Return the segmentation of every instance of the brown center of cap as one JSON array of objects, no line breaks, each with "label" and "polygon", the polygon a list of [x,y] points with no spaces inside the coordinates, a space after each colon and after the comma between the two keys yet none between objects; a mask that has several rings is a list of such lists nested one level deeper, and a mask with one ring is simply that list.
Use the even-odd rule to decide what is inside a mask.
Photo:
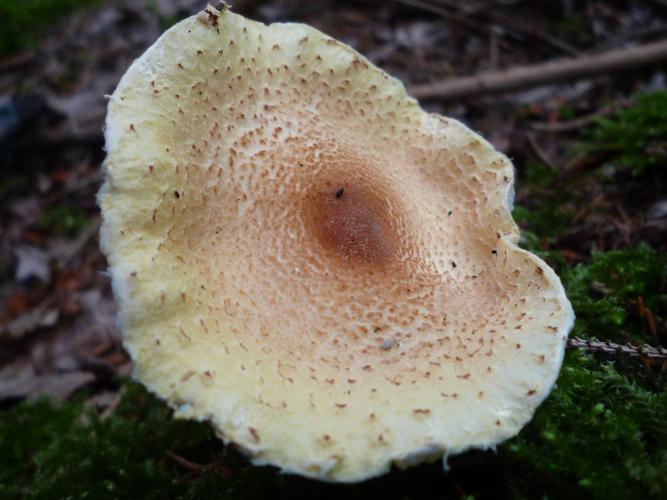
[{"label": "brown center of cap", "polygon": [[396,234],[389,218],[386,204],[378,194],[360,185],[343,183],[339,184],[330,183],[308,198],[305,209],[305,217],[309,222],[309,228],[323,247],[337,258],[362,264],[383,264],[388,262],[395,253],[396,246]]}]

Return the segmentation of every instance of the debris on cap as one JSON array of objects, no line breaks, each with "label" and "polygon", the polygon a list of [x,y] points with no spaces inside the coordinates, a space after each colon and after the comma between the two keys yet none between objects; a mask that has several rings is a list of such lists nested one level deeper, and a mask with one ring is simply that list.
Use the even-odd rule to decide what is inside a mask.
[{"label": "debris on cap", "polygon": [[424,112],[399,83],[352,49],[301,23],[263,25],[211,7],[171,28],[130,67],[111,97],[106,124],[106,180],[98,198],[103,211],[102,246],[108,258],[126,347],[135,362],[135,377],[173,406],[177,416],[211,421],[221,439],[238,444],[256,464],[273,464],[285,471],[330,481],[358,481],[387,472],[392,464],[405,466],[475,448],[487,448],[517,434],[552,388],[560,367],[573,314],[558,277],[541,259],[517,246],[519,232],[508,211],[513,184],[513,164],[481,137],[457,121]]}]

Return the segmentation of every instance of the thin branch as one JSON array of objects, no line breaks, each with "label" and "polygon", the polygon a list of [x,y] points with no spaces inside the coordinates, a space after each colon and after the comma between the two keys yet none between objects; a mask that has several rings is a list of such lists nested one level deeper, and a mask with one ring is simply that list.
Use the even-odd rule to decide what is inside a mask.
[{"label": "thin branch", "polygon": [[175,463],[180,466],[184,469],[192,473],[197,474],[203,473],[210,469],[209,467],[191,461],[169,450],[165,450],[164,454],[171,460]]},{"label": "thin branch", "polygon": [[532,87],[605,75],[615,72],[626,71],[653,64],[667,60],[667,39],[656,42],[629,48],[612,50],[598,54],[552,61],[535,65],[514,67],[504,71],[484,72],[474,76],[455,78],[450,80],[410,86],[409,91],[414,97],[423,99],[434,98],[447,100],[519,90]]},{"label": "thin branch", "polygon": [[395,0],[399,3],[423,10],[442,17],[448,20],[459,23],[464,26],[483,35],[488,36],[488,30],[463,16],[451,12],[443,8],[418,0]]},{"label": "thin branch", "polygon": [[[575,56],[579,53],[575,48],[564,42],[550,35],[539,29],[534,28],[529,25],[514,21],[500,14],[492,9],[483,12],[495,23],[501,26],[510,34],[517,33],[522,37],[530,37],[561,52],[566,55]],[[515,35],[514,38],[520,38]]]},{"label": "thin branch", "polygon": [[559,133],[577,131],[595,122],[597,120],[612,115],[620,109],[627,106],[630,103],[623,103],[603,107],[593,113],[567,121],[561,121],[554,123],[535,122],[530,125],[532,129],[540,132]]},{"label": "thin branch", "polygon": [[533,133],[527,133],[526,135],[529,143],[538,160],[549,167],[554,170],[559,170],[558,165],[552,161],[548,154],[544,150],[539,143],[537,139]]},{"label": "thin branch", "polygon": [[573,349],[578,349],[590,352],[609,354],[616,354],[631,357],[637,357],[651,361],[656,361],[663,362],[667,361],[667,349],[662,347],[655,347],[647,345],[637,346],[630,344],[619,344],[609,341],[583,339],[576,337],[567,340],[567,347]]},{"label": "thin branch", "polygon": [[396,0],[396,2],[402,4],[431,13],[452,21],[459,22],[476,31],[485,32],[486,30],[464,17],[438,6],[419,0]]},{"label": "thin branch", "polygon": [[[462,25],[486,37],[493,38],[494,27],[501,29],[506,34],[520,40],[525,36],[530,36],[568,55],[576,55],[577,51],[565,43],[533,28],[520,25],[502,16],[491,10],[485,10],[481,6],[470,8],[464,4],[459,6],[456,2],[446,2],[447,6],[453,10],[448,10],[440,6],[419,0],[395,0],[399,3],[429,12]],[[491,26],[485,26],[477,23],[469,18],[479,14],[490,18]],[[466,11],[462,10],[468,7]]]},{"label": "thin branch", "polygon": [[59,263],[62,268],[70,264],[76,256],[80,254],[87,244],[98,236],[101,223],[101,219],[97,216],[92,224],[76,238],[72,245],[59,259]]},{"label": "thin branch", "polygon": [[193,462],[170,450],[165,450],[164,452],[165,456],[184,469],[192,474],[197,475],[209,472],[215,472],[224,477],[232,477],[232,470],[219,464],[215,463],[204,465]]}]

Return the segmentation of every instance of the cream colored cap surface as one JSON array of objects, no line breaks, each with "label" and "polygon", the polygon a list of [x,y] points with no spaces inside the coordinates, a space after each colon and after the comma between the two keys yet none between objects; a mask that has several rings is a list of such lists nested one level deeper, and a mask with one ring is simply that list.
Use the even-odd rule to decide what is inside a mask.
[{"label": "cream colored cap surface", "polygon": [[490,447],[516,434],[549,392],[557,376],[573,314],[558,278],[542,260],[516,246],[519,232],[508,211],[514,171],[508,159],[460,122],[424,112],[399,83],[347,46],[301,24],[264,25],[211,7],[171,28],[130,67],[110,100],[106,132],[106,181],[99,196],[103,214],[102,245],[110,265],[126,346],[135,363],[135,377],[175,408],[178,416],[210,421],[223,439],[236,443],[258,463],[325,480],[356,481],[386,472],[392,463],[408,465],[477,447]]}]

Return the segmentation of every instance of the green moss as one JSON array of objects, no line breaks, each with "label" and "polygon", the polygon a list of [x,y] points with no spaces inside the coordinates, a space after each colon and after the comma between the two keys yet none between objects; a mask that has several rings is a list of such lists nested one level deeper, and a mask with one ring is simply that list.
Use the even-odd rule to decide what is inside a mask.
[{"label": "green moss", "polygon": [[575,108],[571,105],[566,103],[561,106],[558,111],[558,115],[560,120],[570,120],[576,117],[576,112]]},{"label": "green moss", "polygon": [[[537,210],[530,210],[522,206],[515,206],[513,212],[513,216],[516,222],[522,226],[521,242],[523,247],[533,251],[539,250],[564,233],[566,229],[566,219],[563,205],[554,205],[548,204]],[[549,235],[544,237],[539,235]]]},{"label": "green moss", "polygon": [[619,111],[610,118],[599,119],[596,126],[590,129],[587,134],[587,149],[591,152],[610,156],[606,164],[619,168],[629,167],[636,175],[649,167],[659,167],[664,168],[667,164],[667,119],[667,91],[658,91],[640,95],[633,106]]},{"label": "green moss", "polygon": [[18,498],[32,480],[35,466],[34,457],[44,446],[56,440],[67,431],[78,416],[80,411],[78,405],[64,405],[57,407],[45,400],[34,403],[26,403],[4,412],[0,413],[0,498]]},{"label": "green moss", "polygon": [[[255,499],[422,498],[435,488],[442,493],[449,487],[441,466],[423,467],[354,485],[334,485],[283,474],[273,468],[251,466],[248,461],[231,447],[223,447],[207,424],[175,420],[166,405],[150,395],[139,385],[125,381],[125,393],[121,403],[108,418],[102,418],[78,401],[60,404],[45,400],[20,404],[0,414],[0,498],[53,499],[113,499],[136,498],[227,499]],[[206,470],[191,472],[176,464],[166,456],[168,450],[199,464],[206,464]]]},{"label": "green moss", "polygon": [[559,181],[558,172],[551,167],[538,163],[527,163],[522,170],[517,183],[523,194],[522,198],[524,205],[516,203],[512,215],[521,228],[521,246],[537,254],[558,269],[564,262],[559,253],[548,250],[558,239],[566,233],[569,227],[569,222],[573,216],[574,206],[571,202],[571,192],[567,189],[553,190]]},{"label": "green moss", "polygon": [[667,390],[654,392],[634,384],[618,372],[612,364],[600,365],[582,353],[569,353],[556,388],[547,400],[539,409],[531,422],[518,437],[501,446],[499,453],[515,498],[536,498],[542,496],[557,498],[577,498],[589,496],[608,499],[623,498],[665,498],[667,494],[667,430],[663,420],[667,414]]},{"label": "green moss", "polygon": [[[280,474],[273,468],[252,466],[230,447],[222,447],[207,424],[172,419],[171,411],[137,384],[125,383],[125,393],[121,403],[109,417],[102,418],[78,401],[59,405],[45,400],[21,404],[0,414],[0,498],[48,499],[53,498],[177,498],[190,499],[299,498],[400,498],[408,493],[410,499],[426,497],[435,492],[460,491],[465,476],[457,475],[456,459],[449,477],[438,466],[423,467],[356,485],[331,485]],[[667,493],[667,430],[663,423],[667,408],[667,393],[663,390],[649,390],[629,381],[610,363],[601,364],[580,353],[569,353],[556,389],[519,436],[501,446],[496,457],[473,453],[459,460],[473,470],[477,469],[492,477],[494,493],[510,492],[516,498],[593,496],[599,498],[659,498]],[[167,458],[167,449],[209,468],[199,473],[188,472]],[[472,473],[464,490],[470,494],[487,491],[489,486]]]},{"label": "green moss", "polygon": [[38,38],[47,27],[75,9],[91,5],[99,4],[101,0],[0,0],[0,18],[2,22],[2,29],[0,29],[0,57],[22,49],[34,46]]},{"label": "green moss", "polygon": [[140,493],[141,498],[161,498],[184,491],[185,487],[175,474],[175,468],[165,461],[164,450],[168,448],[176,452],[187,452],[197,456],[197,450],[205,443],[210,446],[214,441],[212,432],[207,425],[170,419],[169,410],[136,385],[128,383],[126,395],[112,417],[104,420],[78,402],[58,404],[44,400],[33,403],[24,403],[0,414],[0,498],[22,497],[39,499],[58,498],[134,498]]},{"label": "green moss", "polygon": [[[500,447],[499,456],[510,491],[515,498],[663,498],[667,496],[667,429],[664,425],[667,406],[664,371],[647,369],[637,359],[609,362],[603,358],[569,351],[556,388],[519,436]],[[640,297],[656,319],[659,335],[667,317],[667,257],[646,246],[595,254],[585,263],[570,267],[559,251],[553,245],[567,230],[576,207],[576,196],[568,189],[558,188],[558,175],[546,167],[528,165],[519,179],[529,208],[518,206],[513,214],[523,228],[522,245],[536,252],[558,270],[577,317],[572,335],[625,342],[657,344],[639,313],[637,301]],[[621,133],[607,125],[605,134]]]},{"label": "green moss", "polygon": [[41,229],[51,231],[64,236],[72,237],[79,233],[84,228],[88,225],[89,221],[83,211],[76,207],[60,205],[52,208],[38,219],[37,226]]},{"label": "green moss", "polygon": [[586,337],[594,337],[612,339],[624,342],[630,340],[655,344],[657,340],[651,337],[637,311],[637,300],[640,296],[647,307],[657,318],[667,318],[667,256],[659,254],[644,244],[634,249],[622,250],[594,254],[590,262],[563,271],[561,277],[578,316],[573,334]]},{"label": "green moss", "polygon": [[587,33],[587,31],[580,15],[574,13],[570,14],[565,14],[561,17],[556,19],[554,23],[554,30],[561,35],[563,39],[572,40],[578,42],[585,40]]}]

